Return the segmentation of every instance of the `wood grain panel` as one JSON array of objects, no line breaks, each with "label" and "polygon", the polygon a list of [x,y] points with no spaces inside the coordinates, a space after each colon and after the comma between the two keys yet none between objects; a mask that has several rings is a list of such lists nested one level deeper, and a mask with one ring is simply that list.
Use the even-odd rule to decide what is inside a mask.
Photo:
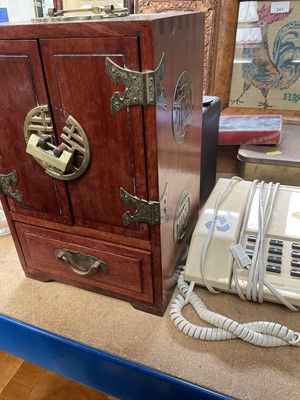
[{"label": "wood grain panel", "polygon": [[9,354],[2,351],[0,351],[0,392],[3,392],[2,391],[13,377],[18,370],[22,364],[22,360],[14,356]]},{"label": "wood grain panel", "polygon": [[[150,253],[145,251],[112,243],[99,241],[54,231],[26,226],[21,224],[16,224],[17,231],[25,257],[27,265],[25,272],[29,277],[32,273],[41,280],[54,280],[102,293],[116,294],[120,297],[143,300],[151,303],[153,299],[152,290],[152,281],[151,260]],[[95,257],[105,263],[108,267],[108,274],[102,274],[100,270],[93,274],[86,276],[82,276],[74,272],[63,261],[59,260],[55,257],[55,251],[59,249],[66,249],[76,252],[80,252],[86,255]]]},{"label": "wood grain panel", "polygon": [[48,400],[94,400],[113,400],[113,397],[110,396],[85,386],[49,371],[43,370],[39,380],[35,386],[32,389],[26,400]]},{"label": "wood grain panel", "polygon": [[46,219],[69,224],[70,220],[69,207],[65,206],[66,192],[64,183],[56,181],[47,175],[42,167],[36,162],[32,156],[26,153],[26,144],[23,131],[24,123],[28,112],[38,105],[48,104],[48,100],[36,41],[0,41],[0,105],[1,109],[0,118],[1,129],[0,134],[1,143],[0,154],[0,173],[7,174],[16,170],[19,181],[14,188],[20,191],[24,198],[24,206],[9,199],[10,209],[28,215],[36,217],[40,216]]},{"label": "wood grain panel", "polygon": [[52,372],[4,352],[0,350],[0,400],[80,400],[117,400],[116,398],[93,389]]},{"label": "wood grain panel", "polygon": [[110,99],[116,91],[124,92],[124,86],[120,84],[116,86],[108,75],[106,69],[106,58],[110,57],[116,64],[135,70],[139,70],[138,44],[136,38],[118,39],[111,38],[101,39],[94,39],[54,40],[42,41],[42,51],[54,117],[57,125],[57,129],[61,130],[68,115],[72,115],[84,129],[90,143],[91,153],[91,159],[88,169],[84,175],[78,179],[68,182],[68,186],[74,219],[76,225],[135,236],[148,239],[148,226],[133,224],[125,228],[123,223],[122,216],[126,211],[126,207],[120,199],[120,186],[128,192],[141,198],[147,198],[145,163],[143,151],[144,147],[143,126],[141,107],[125,108],[113,116],[110,109]]},{"label": "wood grain panel", "polygon": [[[161,254],[157,255],[158,239],[153,235],[153,250],[157,257],[161,257],[162,269],[162,279],[164,287],[164,298],[167,299],[173,291],[173,286],[176,282],[177,266],[198,216],[200,185],[200,161],[202,126],[203,64],[204,30],[205,23],[204,14],[193,13],[180,17],[176,16],[159,22],[154,21],[154,40],[155,44],[154,53],[154,62],[157,66],[162,54],[165,54],[166,65],[162,85],[167,95],[166,101],[167,105],[166,110],[156,106],[156,115],[152,116],[154,111],[149,108],[145,109],[147,144],[155,143],[152,137],[156,135],[158,158],[160,199],[162,196],[166,183],[168,183],[168,193],[167,206],[169,219],[167,223],[162,223],[160,227],[160,246],[162,250]],[[185,99],[186,103],[193,102],[193,108],[191,122],[187,130],[187,135],[182,144],[175,141],[173,119],[176,93],[179,89],[178,82],[185,71],[191,78],[192,100]],[[173,232],[179,212],[177,208],[180,197],[185,190],[190,191],[190,209],[189,226],[183,239],[180,243],[176,243]],[[148,171],[152,170],[151,164],[152,158],[147,156],[148,166]],[[155,267],[160,266],[157,258],[154,262]],[[159,286],[157,281],[154,286],[158,293]],[[142,56],[150,58],[142,50]],[[159,277],[159,271],[155,271],[155,276]],[[155,118],[156,126],[151,122]],[[186,112],[183,105],[182,112]],[[146,45],[141,47],[146,50]]]},{"label": "wood grain panel", "polygon": [[0,394],[0,400],[20,400],[27,399],[31,391],[33,386],[37,383],[39,378],[43,372],[40,368],[32,364],[26,363],[22,363],[20,367],[16,373]]}]

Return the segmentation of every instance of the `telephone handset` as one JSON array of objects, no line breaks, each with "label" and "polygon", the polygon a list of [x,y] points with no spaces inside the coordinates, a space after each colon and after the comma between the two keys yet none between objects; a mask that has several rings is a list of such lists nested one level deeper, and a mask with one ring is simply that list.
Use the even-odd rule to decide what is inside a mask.
[{"label": "telephone handset", "polygon": [[[300,334],[278,324],[267,322],[241,324],[209,311],[193,290],[195,284],[205,286],[213,293],[224,291],[238,294],[241,298],[261,302],[265,299],[274,302],[281,302],[295,312],[300,306],[300,187],[285,186],[277,184],[254,181],[245,181],[237,176],[230,179],[219,179],[209,198],[201,210],[192,237],[185,267],[178,281],[178,287],[181,294],[171,303],[170,315],[173,322],[183,333],[199,339],[210,340],[223,340],[237,337],[259,346],[272,346],[293,345],[300,346]],[[190,323],[181,315],[181,310],[188,303],[192,304],[199,316],[217,328],[203,328]]]}]

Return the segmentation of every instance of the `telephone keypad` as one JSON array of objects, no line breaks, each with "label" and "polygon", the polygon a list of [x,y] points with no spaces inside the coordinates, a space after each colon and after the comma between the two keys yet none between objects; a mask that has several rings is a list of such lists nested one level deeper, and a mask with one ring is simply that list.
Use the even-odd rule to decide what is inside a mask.
[{"label": "telephone keypad", "polygon": [[[271,238],[269,241],[269,247],[266,248],[266,272],[276,275],[280,275],[286,276],[286,272],[290,275],[291,279],[300,278],[300,242],[293,242],[289,244],[282,240],[278,239]],[[255,243],[258,238],[254,235],[247,235],[245,244],[246,250],[247,255],[252,259],[255,247]],[[287,265],[286,257],[290,254],[290,258]],[[285,264],[288,269],[286,270]],[[290,265],[290,268],[287,266]]]},{"label": "telephone keypad", "polygon": [[[294,251],[296,250],[300,250],[300,243],[294,242],[291,245],[292,250],[291,253],[292,260],[291,261],[291,267],[295,267],[290,270],[290,274],[291,276],[299,278],[300,276],[300,269],[297,268],[300,268],[300,260],[298,260],[300,257],[300,251]],[[296,266],[296,270],[295,268]]]}]

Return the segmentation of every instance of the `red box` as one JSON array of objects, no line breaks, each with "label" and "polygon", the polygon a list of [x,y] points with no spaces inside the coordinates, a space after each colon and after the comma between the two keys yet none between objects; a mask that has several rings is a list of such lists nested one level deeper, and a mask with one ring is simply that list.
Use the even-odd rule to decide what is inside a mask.
[{"label": "red box", "polygon": [[232,116],[221,116],[220,120],[218,140],[219,145],[263,144],[264,145],[268,144],[275,145],[280,143],[282,136],[282,115],[234,115]]}]

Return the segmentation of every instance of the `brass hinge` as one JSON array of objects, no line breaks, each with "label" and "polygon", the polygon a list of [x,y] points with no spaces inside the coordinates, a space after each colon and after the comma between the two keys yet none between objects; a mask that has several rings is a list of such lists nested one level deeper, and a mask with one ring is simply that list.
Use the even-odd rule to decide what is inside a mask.
[{"label": "brass hinge", "polygon": [[106,63],[107,73],[114,83],[117,84],[120,79],[125,87],[124,93],[115,92],[111,99],[111,113],[114,115],[122,109],[130,106],[139,105],[159,105],[166,109],[166,95],[165,90],[160,88],[160,82],[163,78],[164,72],[164,53],[158,66],[154,71],[142,72],[133,71],[129,69],[120,67],[116,64],[108,57],[106,59]]},{"label": "brass hinge", "polygon": [[123,203],[127,205],[132,203],[135,209],[133,216],[129,211],[123,214],[123,222],[125,226],[133,223],[137,223],[141,222],[151,224],[149,225],[159,224],[168,221],[168,211],[166,206],[167,202],[168,191],[168,187],[167,182],[160,202],[152,201],[148,201],[129,194],[124,188],[120,187],[120,196]]},{"label": "brass hinge", "polygon": [[17,184],[18,182],[18,178],[17,173],[15,170],[10,173],[6,175],[2,174],[0,174],[0,195],[4,194],[5,195],[12,198],[20,203],[24,203],[24,199],[21,193],[17,190],[13,190],[11,186]]}]

